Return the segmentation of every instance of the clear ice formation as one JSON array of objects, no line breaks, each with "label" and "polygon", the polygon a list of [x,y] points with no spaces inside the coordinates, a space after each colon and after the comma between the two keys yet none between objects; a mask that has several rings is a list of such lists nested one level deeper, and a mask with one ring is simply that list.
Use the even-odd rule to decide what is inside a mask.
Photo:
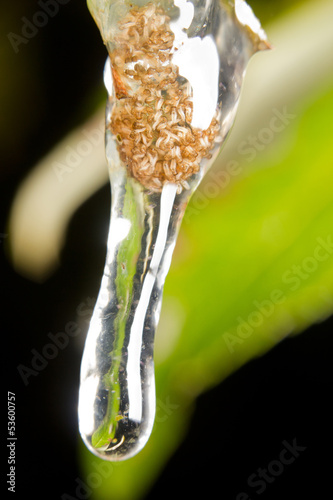
[{"label": "clear ice formation", "polygon": [[242,0],[229,1],[209,0],[142,2],[91,0],[89,7],[99,27],[109,52],[104,78],[108,94],[106,113],[106,150],[112,193],[111,215],[105,267],[100,289],[87,336],[82,359],[79,395],[79,427],[82,438],[90,451],[103,459],[116,461],[131,458],[144,447],[152,430],[155,412],[154,337],[160,314],[163,287],[184,213],[190,198],[216,157],[234,121],[245,71],[250,58],[256,51],[269,48],[265,34],[249,6]]}]

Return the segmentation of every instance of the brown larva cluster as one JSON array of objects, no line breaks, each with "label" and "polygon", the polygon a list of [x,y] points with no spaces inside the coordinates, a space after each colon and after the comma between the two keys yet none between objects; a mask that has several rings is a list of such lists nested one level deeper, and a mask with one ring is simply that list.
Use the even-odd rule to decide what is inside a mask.
[{"label": "brown larva cluster", "polygon": [[188,189],[187,179],[199,171],[202,158],[211,158],[210,151],[218,140],[219,125],[217,117],[213,119],[208,129],[202,130],[191,126],[193,112],[192,91],[190,84],[183,78],[179,78],[179,69],[172,62],[174,35],[169,26],[169,19],[161,9],[150,3],[142,8],[134,7],[119,24],[119,34],[115,37],[116,47],[110,55],[115,93],[117,99],[112,113],[110,127],[117,141],[120,158],[127,166],[132,176],[145,186],[159,192],[165,182],[177,183],[179,193],[183,188]]}]

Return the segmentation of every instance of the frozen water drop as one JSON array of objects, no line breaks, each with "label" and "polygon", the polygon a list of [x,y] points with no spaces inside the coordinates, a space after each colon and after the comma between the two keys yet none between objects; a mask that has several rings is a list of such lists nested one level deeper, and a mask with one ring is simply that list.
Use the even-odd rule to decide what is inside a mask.
[{"label": "frozen water drop", "polygon": [[90,7],[109,51],[104,77],[109,96],[106,112],[106,149],[112,193],[112,203],[106,262],[100,290],[91,321],[82,358],[79,398],[79,427],[83,440],[92,452],[105,460],[122,460],[132,457],[144,447],[151,433],[155,414],[154,337],[159,318],[163,288],[180,226],[188,201],[217,155],[233,123],[246,67],[251,56],[262,47],[265,37],[259,23],[243,1],[201,0],[195,3],[178,0],[155,3],[132,2],[131,7],[124,1],[90,0]]}]

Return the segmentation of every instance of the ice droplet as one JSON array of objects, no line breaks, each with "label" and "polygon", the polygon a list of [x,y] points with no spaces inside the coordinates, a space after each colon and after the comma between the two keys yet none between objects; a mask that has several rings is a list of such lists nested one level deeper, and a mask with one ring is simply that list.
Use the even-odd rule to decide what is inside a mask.
[{"label": "ice droplet", "polygon": [[93,453],[106,460],[122,460],[132,457],[144,447],[151,433],[155,414],[154,337],[159,318],[163,288],[181,223],[188,201],[217,155],[233,123],[246,67],[251,56],[257,51],[268,46],[265,35],[252,11],[243,0],[230,1],[202,0],[194,3],[180,0],[152,3],[133,7],[134,3],[91,0],[90,7],[109,51],[104,77],[108,95],[106,114],[106,149],[112,193],[112,203],[106,262],[100,290],[91,321],[82,358],[79,398],[79,428],[84,442]]}]

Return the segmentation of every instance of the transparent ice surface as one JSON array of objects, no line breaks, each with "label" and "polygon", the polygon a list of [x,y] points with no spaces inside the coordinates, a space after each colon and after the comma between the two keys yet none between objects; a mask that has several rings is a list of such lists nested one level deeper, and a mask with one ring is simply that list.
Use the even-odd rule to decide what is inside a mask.
[{"label": "transparent ice surface", "polygon": [[[234,121],[245,71],[250,58],[258,50],[269,47],[259,22],[243,0],[230,1],[208,0],[149,2],[104,2],[90,1],[90,7],[109,51],[105,69],[105,84],[109,95],[106,110],[106,153],[109,169],[112,194],[112,203],[106,262],[100,290],[91,321],[82,358],[79,398],[79,428],[84,442],[93,453],[106,460],[122,460],[132,457],[144,447],[151,433],[155,417],[154,338],[159,318],[164,282],[169,269],[179,229],[188,201],[216,157]],[[139,117],[133,122],[132,115],[137,112]]]}]

